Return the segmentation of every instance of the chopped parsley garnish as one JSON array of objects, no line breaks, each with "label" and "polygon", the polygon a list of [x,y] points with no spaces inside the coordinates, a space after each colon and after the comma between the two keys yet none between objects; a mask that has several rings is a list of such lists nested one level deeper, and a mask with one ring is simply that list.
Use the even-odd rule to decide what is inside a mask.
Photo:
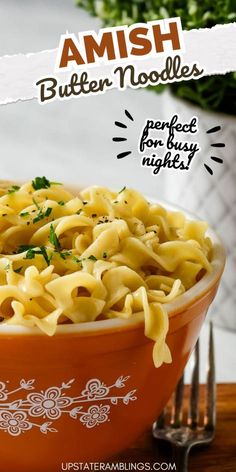
[{"label": "chopped parsley garnish", "polygon": [[52,208],[50,207],[48,207],[45,212],[44,215],[46,217],[47,217],[51,214]]},{"label": "chopped parsley garnish", "polygon": [[54,246],[57,251],[59,251],[61,250],[61,246],[59,240],[57,236],[54,228],[52,224],[50,226],[50,231],[49,240],[53,246]]},{"label": "chopped parsley garnish", "polygon": [[37,177],[33,180],[32,181],[32,186],[34,189],[35,190],[45,189],[50,188],[51,185],[62,185],[61,183],[57,182],[51,182],[44,176],[42,177]]},{"label": "chopped parsley garnish", "polygon": [[39,205],[35,199],[36,198],[31,199],[33,200],[33,202],[38,210],[40,210],[40,206]]},{"label": "chopped parsley garnish", "polygon": [[8,189],[7,193],[10,194],[12,194],[19,190],[20,188],[21,187],[17,185],[13,185]]},{"label": "chopped parsley garnish", "polygon": [[79,259],[78,257],[74,256],[73,255],[72,259],[74,262],[79,263],[81,268],[83,268],[83,263],[82,263],[84,259]]},{"label": "chopped parsley garnish", "polygon": [[37,216],[33,219],[33,223],[36,223],[45,218],[50,216],[51,212],[52,212],[52,208],[50,207],[48,207],[44,213],[40,207],[39,212]]},{"label": "chopped parsley garnish", "polygon": [[71,251],[63,251],[61,252],[60,253],[60,257],[64,260],[67,258],[65,257],[71,256],[72,252],[71,254]]},{"label": "chopped parsley garnish", "polygon": [[78,215],[81,213],[82,209],[80,209],[75,213]]},{"label": "chopped parsley garnish", "polygon": [[107,258],[107,252],[103,252],[103,258]]},{"label": "chopped parsley garnish", "polygon": [[36,190],[48,188],[51,186],[51,182],[44,176],[42,177],[37,177],[33,180],[32,181],[32,187]]},{"label": "chopped parsley garnish", "polygon": [[21,271],[23,267],[22,265],[21,267],[20,267],[16,269],[14,269],[14,272],[19,274]]},{"label": "chopped parsley garnish", "polygon": [[[26,252],[25,259],[34,259],[36,254],[42,255],[44,258],[48,266],[50,264],[51,257],[48,256],[46,249],[44,246],[40,246],[39,249],[37,246],[31,245],[20,245],[18,248],[17,253],[19,253]],[[15,272],[19,271],[19,273],[21,268],[15,270]]]},{"label": "chopped parsley garnish", "polygon": [[45,260],[48,266],[50,265],[51,258],[52,256],[49,257],[47,253],[46,248],[44,246],[40,246],[41,253]]},{"label": "chopped parsley garnish", "polygon": [[[35,258],[35,254],[36,254],[39,252],[33,248],[31,248],[26,252],[25,259],[31,259]],[[41,251],[40,252],[41,254]]]},{"label": "chopped parsley garnish", "polygon": [[64,206],[65,204],[65,202],[61,200],[62,201],[60,201],[57,203],[61,206]]},{"label": "chopped parsley garnish", "polygon": [[90,255],[88,258],[88,259],[93,261],[97,261],[97,259],[94,255]]},{"label": "chopped parsley garnish", "polygon": [[18,216],[23,217],[29,216],[29,212],[21,212],[23,213],[19,213],[21,214]]},{"label": "chopped parsley garnish", "polygon": [[33,222],[34,224],[38,222],[42,219],[43,219],[43,215],[41,214],[38,215],[38,216],[33,219]]},{"label": "chopped parsley garnish", "polygon": [[119,194],[123,192],[125,189],[126,191],[126,186],[125,186],[117,193]]},{"label": "chopped parsley garnish", "polygon": [[36,254],[42,255],[44,258],[47,264],[47,265],[51,265],[50,264],[51,257],[48,256],[46,249],[44,246],[40,246],[39,249],[36,247],[31,248],[26,252],[25,259],[34,259]]},{"label": "chopped parsley garnish", "polygon": [[76,262],[81,262],[81,259],[77,258],[79,257],[74,256],[73,255],[72,260]]},{"label": "chopped parsley garnish", "polygon": [[80,264],[81,268],[83,268],[83,263],[82,265],[83,261],[85,261],[87,259],[94,261],[97,261],[97,258],[93,255],[88,256],[90,257],[84,258],[80,258],[76,256],[74,256],[73,255],[72,260],[75,262]]},{"label": "chopped parsley garnish", "polygon": [[33,245],[25,245],[21,244],[23,245],[19,245],[17,252],[17,254],[27,251],[36,247]]}]

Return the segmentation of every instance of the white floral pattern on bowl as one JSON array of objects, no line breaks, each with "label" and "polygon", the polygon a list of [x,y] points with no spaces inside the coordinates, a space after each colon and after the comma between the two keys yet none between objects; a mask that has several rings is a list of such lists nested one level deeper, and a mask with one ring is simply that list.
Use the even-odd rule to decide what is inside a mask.
[{"label": "white floral pattern on bowl", "polygon": [[54,420],[60,418],[62,413],[63,409],[72,404],[72,400],[70,397],[66,397],[61,395],[61,389],[57,387],[51,387],[46,390],[45,393],[33,393],[28,395],[27,398],[29,402],[32,406],[29,411],[30,416],[38,417],[45,416],[50,419]]},{"label": "white floral pattern on bowl", "polygon": [[[108,386],[100,380],[95,378],[90,380],[86,383],[85,387],[78,396],[71,397],[65,395],[64,390],[70,389],[75,379],[71,379],[67,383],[63,382],[60,387],[54,386],[48,388],[44,391],[30,393],[24,398],[19,398],[10,402],[10,396],[21,391],[33,390],[35,379],[28,380],[22,379],[18,387],[9,391],[5,382],[0,381],[0,429],[12,436],[18,436],[33,427],[39,428],[40,432],[46,434],[49,432],[58,432],[58,430],[51,426],[53,422],[58,419],[64,414],[68,414],[71,419],[79,419],[83,426],[90,429],[108,421],[112,404],[116,406],[120,400],[124,405],[128,405],[130,401],[136,401],[135,389],[123,394],[118,395],[117,389],[123,389],[126,385],[129,376],[120,376],[113,385]],[[33,417],[53,420],[41,424],[34,422]],[[91,404],[86,408],[86,403]]]},{"label": "white floral pattern on bowl", "polygon": [[23,432],[27,430],[31,429],[32,425],[31,423],[27,421],[27,414],[23,411],[17,412],[5,411],[1,411],[0,414],[0,429],[2,429],[9,433],[9,434],[13,436],[17,436],[21,434]]}]

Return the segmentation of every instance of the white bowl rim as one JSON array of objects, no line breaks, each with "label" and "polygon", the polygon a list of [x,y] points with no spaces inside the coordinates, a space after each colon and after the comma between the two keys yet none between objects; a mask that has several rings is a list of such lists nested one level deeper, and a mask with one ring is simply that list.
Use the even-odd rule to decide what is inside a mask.
[{"label": "white bowl rim", "polygon": [[[169,317],[176,315],[184,311],[185,308],[190,305],[192,301],[198,300],[204,296],[219,279],[224,269],[226,254],[221,240],[213,229],[209,226],[207,233],[213,244],[212,259],[211,263],[212,267],[212,271],[206,274],[191,288],[172,302],[165,304]],[[143,312],[132,315],[130,319],[120,319],[116,318],[82,323],[57,325],[56,332],[53,336],[71,334],[80,334],[89,335],[93,334],[97,335],[101,333],[119,330],[123,330],[134,327],[143,323]],[[16,325],[6,325],[0,325],[0,336],[5,335],[21,335],[46,336],[38,327],[27,327]],[[161,199],[156,200],[151,197],[146,197],[150,202],[159,204],[172,211],[181,211],[190,219],[200,220],[197,216],[182,207]],[[78,192],[79,187],[64,185],[69,190]]]}]

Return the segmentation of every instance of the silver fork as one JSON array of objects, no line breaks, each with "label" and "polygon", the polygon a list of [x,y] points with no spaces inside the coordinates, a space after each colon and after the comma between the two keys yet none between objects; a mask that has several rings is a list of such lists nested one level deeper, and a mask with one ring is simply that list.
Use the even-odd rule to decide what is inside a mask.
[{"label": "silver fork", "polygon": [[215,374],[214,349],[213,330],[212,323],[210,323],[208,357],[208,365],[206,386],[205,395],[205,407],[203,424],[199,426],[199,342],[197,342],[194,352],[194,362],[191,381],[189,407],[186,426],[182,424],[183,414],[184,374],[178,384],[175,392],[171,415],[170,423],[166,425],[166,410],[163,411],[153,426],[153,436],[158,439],[162,439],[171,443],[173,451],[173,459],[177,468],[177,472],[187,472],[187,468],[189,452],[191,448],[198,445],[209,444],[214,438],[216,419],[216,397]]}]

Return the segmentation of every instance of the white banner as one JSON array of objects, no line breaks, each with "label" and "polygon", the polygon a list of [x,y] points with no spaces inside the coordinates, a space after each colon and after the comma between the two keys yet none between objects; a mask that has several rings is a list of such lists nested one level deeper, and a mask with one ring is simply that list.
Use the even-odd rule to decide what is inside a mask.
[{"label": "white banner", "polygon": [[[61,72],[55,71],[58,49],[54,49],[35,53],[25,54],[20,54],[9,56],[4,56],[0,58],[0,104],[5,104],[22,100],[27,100],[39,97],[40,87],[35,84],[41,79],[51,77],[57,82],[57,94],[55,89],[55,98],[51,92],[52,99],[60,98],[58,90],[60,84],[70,83],[70,78],[73,72]],[[210,29],[201,29],[197,30],[183,31],[185,50],[178,53],[182,66],[187,65],[193,66],[195,63],[203,71],[201,76],[219,74],[223,74],[236,70],[236,23],[232,23],[227,25],[218,25]],[[120,80],[119,73],[114,74],[114,69],[119,66],[111,63],[105,65],[101,64],[83,68],[76,72],[79,77],[84,71],[87,76],[88,81],[101,79],[105,77],[110,79],[110,84],[107,88],[97,93],[103,93],[112,88],[120,88]],[[131,65],[135,66],[135,74],[143,72],[158,71],[160,75],[166,65],[166,57],[161,56],[153,57],[147,59],[123,60],[121,64],[123,68],[127,65]],[[130,85],[129,72],[123,88]],[[81,92],[67,97],[76,96],[81,97]],[[146,84],[136,86],[148,86],[150,82]],[[167,83],[172,80],[166,80]],[[85,95],[89,93],[85,91]]]}]

